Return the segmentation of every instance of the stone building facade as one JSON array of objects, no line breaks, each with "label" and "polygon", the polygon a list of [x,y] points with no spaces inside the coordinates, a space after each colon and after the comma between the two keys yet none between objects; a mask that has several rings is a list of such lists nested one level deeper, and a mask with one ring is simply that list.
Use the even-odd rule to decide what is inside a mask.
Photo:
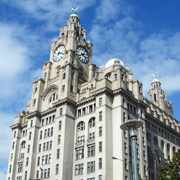
[{"label": "stone building facade", "polygon": [[[26,111],[19,112],[12,126],[12,137],[7,176],[7,180],[20,180],[39,179],[62,180],[116,180],[120,179],[127,180],[132,180],[133,169],[131,151],[131,143],[128,132],[120,130],[120,125],[132,117],[143,121],[143,127],[138,130],[137,151],[138,174],[143,179],[156,179],[158,173],[156,166],[157,162],[164,163],[173,157],[174,152],[178,151],[180,147],[180,123],[174,118],[173,113],[172,103],[167,100],[166,94],[161,87],[161,84],[158,79],[154,79],[152,83],[152,87],[148,94],[148,100],[143,96],[142,83],[137,80],[133,80],[133,74],[130,68],[126,67],[122,61],[118,59],[111,59],[105,65],[99,68],[94,64],[92,64],[92,49],[93,45],[90,41],[86,41],[86,30],[81,27],[79,17],[75,14],[71,14],[67,21],[67,25],[60,29],[59,39],[52,41],[49,61],[43,65],[43,69],[42,78],[33,82],[32,95],[31,99],[27,104]],[[116,156],[117,160],[111,158]]]}]

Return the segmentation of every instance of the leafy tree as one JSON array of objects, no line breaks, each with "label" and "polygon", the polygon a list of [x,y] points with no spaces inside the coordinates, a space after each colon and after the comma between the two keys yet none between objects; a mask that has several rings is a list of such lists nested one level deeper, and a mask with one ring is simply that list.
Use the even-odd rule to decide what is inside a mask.
[{"label": "leafy tree", "polygon": [[159,164],[158,166],[159,170],[159,173],[158,180],[170,180],[168,179],[175,180],[180,180],[180,152],[176,152],[172,160],[171,159],[168,163],[167,162],[164,166]]}]

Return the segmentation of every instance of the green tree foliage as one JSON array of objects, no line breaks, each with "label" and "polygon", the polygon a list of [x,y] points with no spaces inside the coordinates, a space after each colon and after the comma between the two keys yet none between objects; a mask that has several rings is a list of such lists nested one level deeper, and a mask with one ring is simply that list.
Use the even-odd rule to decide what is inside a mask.
[{"label": "green tree foliage", "polygon": [[167,163],[166,165],[162,166],[163,165],[159,165],[158,164],[159,172],[158,180],[167,180],[171,179],[172,180],[180,180],[180,152],[176,152],[172,160]]}]

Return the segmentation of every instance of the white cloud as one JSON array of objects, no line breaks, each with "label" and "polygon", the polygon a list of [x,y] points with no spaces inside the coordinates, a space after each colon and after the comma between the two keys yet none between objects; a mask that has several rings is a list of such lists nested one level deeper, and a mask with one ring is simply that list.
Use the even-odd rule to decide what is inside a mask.
[{"label": "white cloud", "polygon": [[96,18],[95,20],[99,23],[106,23],[112,21],[116,21],[119,16],[117,15],[121,14],[127,16],[129,16],[132,12],[132,6],[123,0],[101,0],[100,3],[100,4],[96,9]]},{"label": "white cloud", "polygon": [[65,0],[60,1],[54,0],[45,0],[47,1],[41,0],[35,0],[37,1],[32,0],[28,0],[24,1],[20,0],[12,1],[14,0],[1,0],[5,3],[8,3],[8,5],[15,7],[22,10],[30,16],[36,19],[37,20],[44,21],[43,26],[43,31],[53,31],[60,27],[60,23],[64,22],[65,19],[66,21],[68,14],[69,16],[72,12],[71,11],[72,6],[79,6],[78,14],[82,14],[80,13],[86,9],[86,8],[91,6],[95,4],[96,2],[96,0],[87,1],[77,0],[73,1],[73,2],[70,0]]},{"label": "white cloud", "polygon": [[[24,26],[1,24],[0,25],[0,64],[1,62],[0,71],[0,85],[1,83],[0,94],[1,94],[0,99],[1,103],[0,108],[5,108],[12,105],[18,108],[19,104],[24,103],[25,97],[30,99],[30,94],[29,90],[32,86],[31,83],[38,71],[32,69],[34,63],[31,59],[34,54],[33,50],[38,46],[37,40],[34,35],[29,33]],[[16,101],[17,98],[21,99],[20,101]],[[37,76],[42,76],[39,72]],[[24,98],[18,98],[22,96]],[[31,42],[28,41],[31,39]]]}]

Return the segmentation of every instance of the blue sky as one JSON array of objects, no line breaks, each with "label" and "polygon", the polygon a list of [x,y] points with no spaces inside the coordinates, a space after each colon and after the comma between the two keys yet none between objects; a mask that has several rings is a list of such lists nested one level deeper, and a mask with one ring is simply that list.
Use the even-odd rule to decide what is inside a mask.
[{"label": "blue sky", "polygon": [[0,60],[1,64],[0,69],[0,125],[1,129],[0,134],[0,179],[5,179],[4,171],[6,172],[7,165],[10,146],[11,132],[9,126],[13,124],[14,118],[18,112],[25,109],[27,101],[31,98],[32,82],[41,76],[42,70],[42,66],[49,58],[51,41],[58,38],[60,28],[66,24],[67,19],[71,13],[71,7],[76,5],[80,7],[77,13],[81,20],[81,25],[87,30],[87,40],[93,41],[93,62],[99,66],[104,65],[109,59],[118,58],[122,60],[126,66],[130,67],[134,74],[134,79],[138,79],[143,83],[144,97],[151,86],[152,78],[151,74],[155,72],[159,72],[158,77],[162,84],[162,88],[167,92],[168,99],[173,103],[175,117],[180,120],[180,114],[179,110],[180,102],[180,23],[179,21],[180,13],[179,9],[180,5],[180,0],[175,0],[171,1],[167,0],[105,0],[92,0],[88,1],[82,0],[76,0],[72,1],[68,0],[61,1],[55,0],[15,0],[0,0]]}]

